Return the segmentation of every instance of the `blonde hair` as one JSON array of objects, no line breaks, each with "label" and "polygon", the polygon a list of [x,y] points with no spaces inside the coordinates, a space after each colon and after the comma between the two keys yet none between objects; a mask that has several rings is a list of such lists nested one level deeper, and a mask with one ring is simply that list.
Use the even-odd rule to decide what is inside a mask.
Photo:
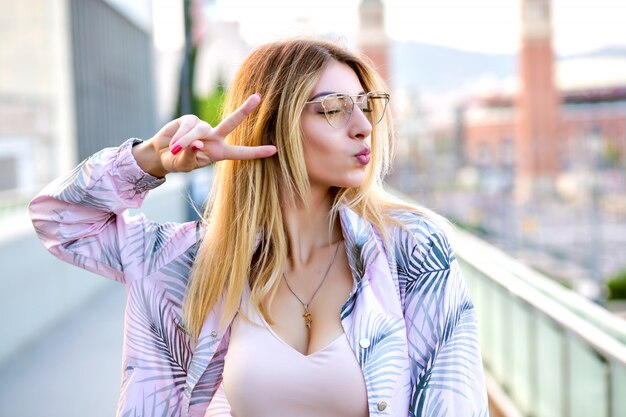
[{"label": "blonde hair", "polygon": [[[271,324],[271,318],[263,302],[270,304],[276,292],[288,254],[289,244],[283,221],[281,201],[305,203],[309,190],[308,175],[305,167],[300,122],[302,110],[322,71],[332,61],[344,63],[354,70],[365,91],[385,90],[384,83],[366,59],[330,42],[304,39],[294,39],[267,44],[256,49],[247,57],[235,77],[226,99],[223,114],[230,114],[251,95],[258,91],[262,96],[261,105],[225,139],[230,144],[252,146],[272,144],[277,146],[279,152],[272,157],[248,161],[228,160],[217,163],[210,201],[204,214],[205,234],[195,262],[184,306],[185,325],[191,336],[197,339],[208,312],[220,302],[224,302],[221,320],[221,327],[227,326],[238,310],[246,280],[254,277],[251,287],[251,302]],[[392,152],[393,136],[391,117],[388,110],[382,122],[373,127],[371,135],[372,158],[366,172],[366,179],[360,187],[337,189],[330,219],[335,219],[342,204],[349,207],[374,225],[386,241],[385,225],[394,220],[389,215],[389,209],[410,208],[429,216],[430,211],[409,205],[384,192],[383,180],[389,169]]]}]

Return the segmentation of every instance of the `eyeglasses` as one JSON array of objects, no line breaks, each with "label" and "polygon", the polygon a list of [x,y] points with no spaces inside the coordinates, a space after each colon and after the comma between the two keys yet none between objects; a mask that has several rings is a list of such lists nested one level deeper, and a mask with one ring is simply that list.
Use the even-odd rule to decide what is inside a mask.
[{"label": "eyeglasses", "polygon": [[354,109],[354,105],[357,104],[359,108],[364,114],[372,126],[378,124],[383,118],[390,95],[384,92],[377,91],[354,96],[338,93],[325,96],[318,100],[309,101],[304,104],[316,104],[320,107],[315,110],[320,114],[324,114],[329,124],[335,128],[343,128],[350,120]]}]

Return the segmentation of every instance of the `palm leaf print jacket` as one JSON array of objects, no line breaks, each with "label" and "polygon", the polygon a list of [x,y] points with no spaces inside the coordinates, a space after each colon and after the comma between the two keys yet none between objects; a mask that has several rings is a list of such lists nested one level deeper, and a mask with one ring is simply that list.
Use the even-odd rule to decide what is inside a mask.
[{"label": "palm leaf print jacket", "polygon": [[[142,215],[130,216],[126,209],[139,207],[148,191],[164,182],[142,171],[132,156],[131,147],[140,141],[132,138],[119,147],[103,149],[82,163],[70,173],[47,186],[30,204],[31,217],[38,236],[49,251],[60,259],[125,284],[128,296],[126,309],[122,383],[117,416],[203,416],[221,381],[224,359],[229,343],[229,329],[219,330],[220,306],[215,307],[207,317],[198,340],[192,342],[181,326],[182,306],[190,271],[202,237],[202,230],[197,222],[155,224]],[[431,221],[411,212],[399,214],[407,227],[392,230],[392,245],[388,252],[384,250],[378,234],[372,225],[344,206],[339,215],[354,283],[352,292],[341,310],[342,324],[364,375],[370,416],[484,417],[488,414],[474,308],[445,234]]]}]

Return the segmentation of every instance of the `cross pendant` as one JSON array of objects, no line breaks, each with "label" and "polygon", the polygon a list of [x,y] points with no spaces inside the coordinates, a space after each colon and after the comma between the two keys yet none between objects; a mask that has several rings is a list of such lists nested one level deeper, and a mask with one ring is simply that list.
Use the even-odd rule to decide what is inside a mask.
[{"label": "cross pendant", "polygon": [[310,329],[312,321],[311,319],[311,315],[306,305],[304,307],[305,310],[303,316],[304,317],[305,325],[308,329]]}]

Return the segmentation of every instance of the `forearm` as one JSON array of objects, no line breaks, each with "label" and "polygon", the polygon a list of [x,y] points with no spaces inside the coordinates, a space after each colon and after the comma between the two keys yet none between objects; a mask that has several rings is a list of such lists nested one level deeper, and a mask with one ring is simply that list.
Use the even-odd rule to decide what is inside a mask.
[{"label": "forearm", "polygon": [[163,166],[161,162],[160,154],[163,150],[158,149],[153,140],[149,140],[133,146],[132,150],[132,154],[140,168],[145,172],[155,177],[160,178],[165,177],[168,172]]},{"label": "forearm", "polygon": [[69,173],[55,180],[44,188],[33,200],[34,204],[41,198],[51,198],[60,202],[76,206],[75,210],[86,208],[94,209],[108,213],[120,213],[129,208],[139,208],[148,191],[158,186],[164,182],[165,178],[159,178],[145,171],[139,166],[132,153],[133,149],[143,143],[133,146],[139,140],[133,139],[124,142],[120,147],[103,149],[90,157]]},{"label": "forearm", "polygon": [[131,228],[126,224],[122,213],[129,208],[136,208],[140,206],[148,191],[164,181],[142,171],[131,154],[132,141],[128,141],[118,148],[108,148],[95,154],[68,174],[52,182],[33,199],[29,207],[32,221],[39,238],[49,251],[59,258],[121,281],[121,259],[118,253],[119,241],[126,241],[125,236]]}]

